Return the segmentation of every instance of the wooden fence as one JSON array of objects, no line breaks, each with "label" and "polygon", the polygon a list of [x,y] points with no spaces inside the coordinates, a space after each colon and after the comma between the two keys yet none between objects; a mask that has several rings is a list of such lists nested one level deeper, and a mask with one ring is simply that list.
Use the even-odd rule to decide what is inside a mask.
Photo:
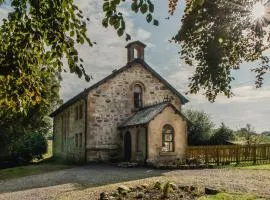
[{"label": "wooden fence", "polygon": [[189,146],[186,150],[186,158],[189,160],[198,160],[202,163],[206,164],[225,165],[234,163],[237,164],[251,162],[254,164],[259,163],[263,163],[270,162],[270,144],[261,144],[259,145],[229,145],[207,146]]}]

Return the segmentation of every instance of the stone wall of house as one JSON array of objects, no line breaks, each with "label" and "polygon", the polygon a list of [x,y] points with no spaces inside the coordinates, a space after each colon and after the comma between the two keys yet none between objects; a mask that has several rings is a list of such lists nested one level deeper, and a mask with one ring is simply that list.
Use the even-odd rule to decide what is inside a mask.
[{"label": "stone wall of house", "polygon": [[181,103],[178,97],[174,94],[161,82],[140,64],[134,64],[133,66],[116,75],[115,77],[102,84],[89,92],[88,101],[88,116],[87,139],[87,160],[92,161],[107,160],[111,157],[117,154],[120,154],[121,146],[121,138],[117,127],[127,119],[134,112],[133,91],[133,86],[137,83],[143,86],[143,106],[159,102],[164,101],[164,98],[168,97],[172,99],[172,103],[179,109],[181,108]]},{"label": "stone wall of house", "polygon": [[[148,128],[148,137],[149,141],[152,140],[148,144],[148,162],[155,164],[157,162],[163,161],[170,160],[182,159],[184,155],[186,146],[187,146],[187,126],[186,122],[182,117],[175,113],[175,111],[170,107],[166,107],[160,114],[155,117],[155,119],[150,122]],[[172,126],[174,130],[174,152],[163,152],[162,149],[162,133],[163,127],[168,124]]]},{"label": "stone wall of house", "polygon": [[[54,133],[53,152],[54,156],[59,158],[73,162],[83,162],[85,157],[85,107],[84,109],[85,104],[85,100],[81,99],[76,102],[65,109],[54,117]],[[82,114],[76,118],[76,113],[80,106],[82,106]]]}]

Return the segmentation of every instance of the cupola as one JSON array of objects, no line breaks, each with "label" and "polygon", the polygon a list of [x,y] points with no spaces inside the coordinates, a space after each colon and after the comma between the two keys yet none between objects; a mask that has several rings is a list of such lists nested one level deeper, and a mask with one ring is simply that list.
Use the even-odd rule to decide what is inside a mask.
[{"label": "cupola", "polygon": [[144,60],[144,49],[146,46],[146,45],[139,41],[135,41],[133,42],[132,42],[126,45],[127,51],[127,61],[129,62],[135,59],[140,59]]}]

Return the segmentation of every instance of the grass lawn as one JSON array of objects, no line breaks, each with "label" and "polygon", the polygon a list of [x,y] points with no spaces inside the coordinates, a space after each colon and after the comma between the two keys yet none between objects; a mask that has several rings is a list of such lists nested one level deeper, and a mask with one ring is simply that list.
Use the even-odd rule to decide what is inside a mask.
[{"label": "grass lawn", "polygon": [[212,195],[201,197],[197,200],[260,200],[258,199],[263,200],[262,198],[259,198],[253,195],[249,195],[245,194],[246,195],[238,194],[221,193],[216,194],[218,195]]},{"label": "grass lawn", "polygon": [[0,169],[0,180],[5,180],[9,179],[22,177],[32,175],[55,171],[72,167],[73,166],[62,164],[60,164],[52,161],[52,141],[48,139],[48,150],[46,154],[45,153],[42,160],[33,160],[33,164],[31,164],[26,166],[22,166],[4,169]]},{"label": "grass lawn", "polygon": [[62,169],[70,168],[71,166],[66,165],[62,164],[52,163],[46,163],[44,164],[41,163],[37,164],[32,164],[32,165],[16,167],[4,169],[0,170],[0,180],[5,180],[9,179],[22,177],[32,175],[49,172],[54,171],[56,171]]},{"label": "grass lawn", "polygon": [[239,169],[247,169],[262,170],[270,170],[270,164],[266,164],[262,165],[254,165],[242,167]]}]

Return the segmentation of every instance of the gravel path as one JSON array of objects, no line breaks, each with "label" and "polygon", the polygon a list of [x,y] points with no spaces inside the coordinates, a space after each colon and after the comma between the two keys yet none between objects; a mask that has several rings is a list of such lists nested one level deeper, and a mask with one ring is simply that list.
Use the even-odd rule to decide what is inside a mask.
[{"label": "gravel path", "polygon": [[[4,181],[0,182],[0,200],[11,200],[59,199],[96,199],[97,194],[102,191],[115,189],[119,183],[125,182],[126,185],[134,185],[149,182],[171,180],[184,185],[196,185],[216,187],[231,192],[253,193],[260,196],[264,196],[270,199],[270,170],[254,170],[232,169],[218,169],[196,170],[175,170],[171,171],[159,170],[154,170],[146,168],[130,168],[128,169],[105,165],[88,165],[90,166],[78,167],[39,175],[35,175],[21,178]],[[104,185],[106,186],[97,187],[97,186]]]}]

